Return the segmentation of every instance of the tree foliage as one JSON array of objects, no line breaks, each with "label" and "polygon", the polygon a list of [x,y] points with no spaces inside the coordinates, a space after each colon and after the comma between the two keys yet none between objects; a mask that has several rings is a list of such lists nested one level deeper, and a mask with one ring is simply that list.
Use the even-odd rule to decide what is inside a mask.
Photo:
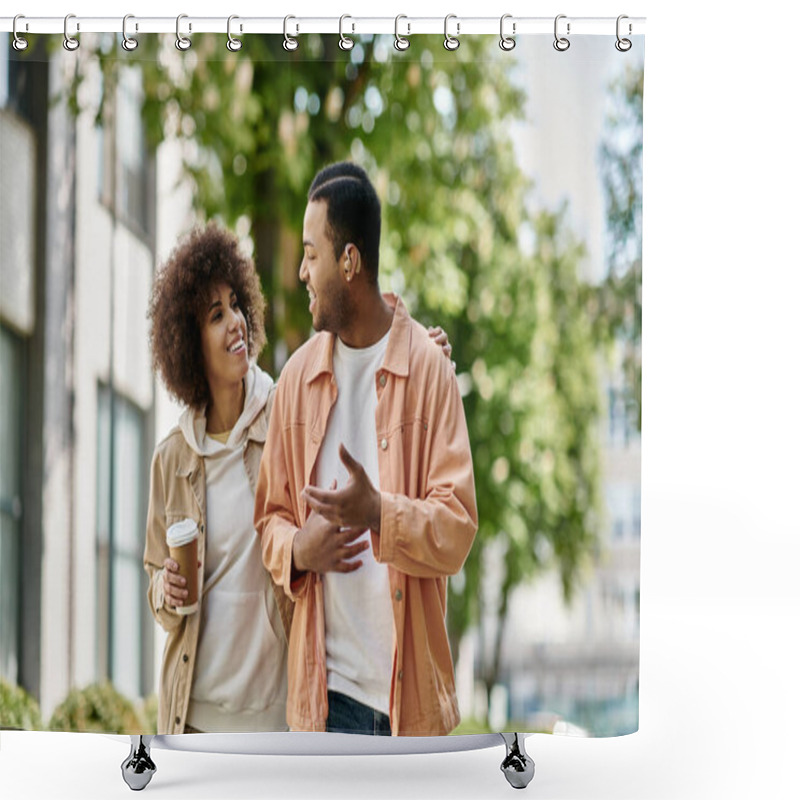
[{"label": "tree foliage", "polygon": [[37,701],[22,688],[8,682],[0,677],[0,729],[21,730],[41,730],[42,726],[41,713]]},{"label": "tree foliage", "polygon": [[73,689],[54,711],[49,723],[49,730],[56,731],[98,732],[132,734],[143,733],[143,726],[131,701],[119,692],[109,683],[95,683],[80,689]]}]

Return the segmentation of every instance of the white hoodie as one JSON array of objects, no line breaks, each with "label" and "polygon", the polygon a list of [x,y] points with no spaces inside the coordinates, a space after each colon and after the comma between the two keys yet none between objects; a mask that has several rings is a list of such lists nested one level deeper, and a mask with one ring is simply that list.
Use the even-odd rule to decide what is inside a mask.
[{"label": "white hoodie", "polygon": [[206,435],[206,412],[183,411],[179,424],[187,444],[204,459],[206,482],[206,541],[201,625],[187,721],[189,725],[205,732],[229,732],[286,730],[285,709],[287,691],[286,646],[276,602],[263,565],[260,544],[253,525],[254,495],[244,467],[244,451],[249,427],[266,404],[274,380],[253,364],[246,375],[244,409],[224,444]]}]

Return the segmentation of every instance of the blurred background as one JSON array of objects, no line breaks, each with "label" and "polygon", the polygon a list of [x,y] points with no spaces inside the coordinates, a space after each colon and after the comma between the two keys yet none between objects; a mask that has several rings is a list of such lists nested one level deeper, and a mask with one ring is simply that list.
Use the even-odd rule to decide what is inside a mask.
[{"label": "blurred background", "polygon": [[521,38],[512,54],[499,51],[496,36],[464,37],[456,55],[443,50],[440,37],[413,37],[411,50],[397,54],[389,37],[360,37],[350,53],[339,51],[337,37],[305,36],[296,54],[286,54],[278,37],[246,37],[243,51],[230,55],[220,36],[195,36],[190,51],[178,53],[173,38],[142,37],[136,52],[125,53],[114,36],[84,37],[76,54],[62,51],[59,37],[40,38],[24,56],[0,41],[0,466],[0,726],[135,731],[152,729],[162,640],[147,608],[142,555],[150,457],[179,414],[150,369],[145,311],[153,274],[183,232],[213,217],[232,228],[255,260],[269,309],[262,365],[276,377],[289,355],[310,333],[306,293],[297,278],[306,187],[317,170],[332,160],[353,159],[369,171],[384,205],[381,288],[400,292],[420,322],[443,325],[450,335],[470,431],[481,527],[464,570],[450,581],[448,619],[464,732],[512,729],[609,736],[638,729],[641,359],[641,267],[643,39],[628,54],[615,51],[612,37],[575,37],[568,53],[556,53],[549,37]]}]

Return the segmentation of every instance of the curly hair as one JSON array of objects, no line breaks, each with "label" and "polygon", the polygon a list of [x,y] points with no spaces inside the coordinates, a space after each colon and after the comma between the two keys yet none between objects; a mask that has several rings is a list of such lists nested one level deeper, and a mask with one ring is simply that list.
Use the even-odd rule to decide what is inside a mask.
[{"label": "curly hair", "polygon": [[205,227],[196,228],[176,246],[155,277],[148,310],[148,317],[152,323],[149,339],[154,366],[161,376],[170,394],[183,404],[196,409],[205,408],[211,397],[205,370],[201,341],[201,330],[214,288],[221,283],[228,283],[235,293],[247,325],[248,354],[251,359],[258,355],[266,342],[264,326],[265,303],[253,261],[242,254],[235,235],[213,223]]}]

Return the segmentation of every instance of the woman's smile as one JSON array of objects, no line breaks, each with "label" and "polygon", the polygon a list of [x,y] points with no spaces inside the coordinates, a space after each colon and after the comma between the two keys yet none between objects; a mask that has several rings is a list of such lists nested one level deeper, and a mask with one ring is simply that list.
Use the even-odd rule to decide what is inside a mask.
[{"label": "woman's smile", "polygon": [[235,292],[228,284],[218,284],[211,293],[210,302],[206,316],[201,327],[201,337],[206,377],[213,395],[214,390],[240,383],[248,368],[247,326]]},{"label": "woman's smile", "polygon": [[247,351],[246,347],[246,343],[243,335],[240,336],[232,345],[228,347],[228,352],[234,355],[246,355]]}]

